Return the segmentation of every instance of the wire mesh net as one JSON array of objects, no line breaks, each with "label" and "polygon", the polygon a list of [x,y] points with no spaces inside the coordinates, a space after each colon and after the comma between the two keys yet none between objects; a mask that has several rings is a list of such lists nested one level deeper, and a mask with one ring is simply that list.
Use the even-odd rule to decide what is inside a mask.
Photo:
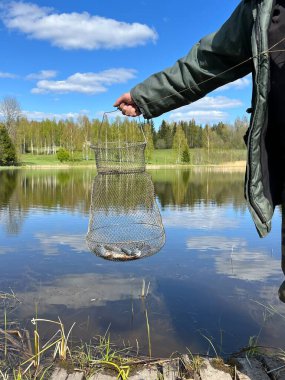
[{"label": "wire mesh net", "polygon": [[94,180],[92,192],[92,198],[88,231],[86,239],[89,249],[97,255],[109,260],[123,261],[134,260],[155,254],[163,247],[165,240],[165,234],[158,206],[155,200],[154,191],[154,187],[150,176],[145,173],[131,173],[129,174],[122,174],[98,175]]},{"label": "wire mesh net", "polygon": [[145,171],[145,156],[146,140],[142,125],[136,121],[132,120],[132,121],[125,120],[122,122],[120,118],[117,118],[114,123],[109,123],[106,112],[103,117],[102,122],[99,128],[98,139],[97,144],[91,146],[94,150],[97,169],[98,173],[102,174],[111,173],[132,173]]}]

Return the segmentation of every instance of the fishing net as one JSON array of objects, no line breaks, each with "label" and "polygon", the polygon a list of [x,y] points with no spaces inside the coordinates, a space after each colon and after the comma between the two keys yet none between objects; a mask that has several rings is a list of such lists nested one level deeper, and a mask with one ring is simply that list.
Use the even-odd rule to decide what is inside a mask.
[{"label": "fishing net", "polygon": [[111,173],[132,173],[145,171],[145,156],[146,140],[143,129],[142,124],[134,120],[125,120],[122,122],[120,118],[117,118],[115,122],[111,124],[109,122],[105,112],[99,130],[97,144],[91,146],[94,150],[97,169],[98,173],[102,174]]},{"label": "fishing net", "polygon": [[165,240],[165,234],[159,210],[154,195],[154,187],[150,176],[146,173],[124,174],[97,175],[94,180],[92,192],[92,198],[88,231],[86,239],[89,249],[97,255],[106,259],[111,260],[123,261],[134,260],[155,254],[163,247]]}]

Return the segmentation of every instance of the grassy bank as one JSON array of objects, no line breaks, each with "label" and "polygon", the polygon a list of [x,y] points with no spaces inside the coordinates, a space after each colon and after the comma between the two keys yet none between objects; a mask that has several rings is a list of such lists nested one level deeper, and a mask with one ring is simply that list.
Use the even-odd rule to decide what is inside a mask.
[{"label": "grassy bank", "polygon": [[[0,292],[0,310],[4,318],[0,325],[0,380],[48,380],[55,367],[67,368],[68,372],[79,371],[83,373],[87,379],[99,372],[110,374],[121,380],[128,380],[131,375],[145,365],[156,365],[160,367],[176,358],[183,364],[183,369],[182,379],[197,378],[204,360],[212,355],[212,363],[214,367],[230,374],[232,378],[236,379],[236,369],[235,358],[244,357],[248,359],[257,358],[264,354],[269,354],[273,357],[284,357],[284,350],[277,348],[260,346],[258,342],[262,328],[257,336],[250,337],[248,345],[237,352],[223,353],[222,341],[218,343],[205,335],[201,334],[201,338],[207,342],[208,346],[207,352],[203,354],[194,354],[186,347],[187,356],[178,353],[172,354],[170,358],[154,358],[152,354],[151,341],[152,341],[146,304],[145,302],[148,295],[143,286],[141,296],[145,310],[145,331],[148,342],[146,352],[142,353],[140,347],[140,342],[136,339],[136,347],[131,347],[124,344],[120,347],[113,344],[110,338],[109,327],[103,336],[90,336],[89,342],[82,342],[72,337],[74,323],[68,327],[63,324],[60,318],[56,320],[49,320],[42,318],[33,318],[29,330],[20,327],[18,323],[10,321],[8,313],[15,309],[21,301],[12,290],[8,293]],[[268,318],[274,315],[285,318],[276,308],[258,303]],[[265,318],[263,324],[270,319]],[[278,366],[270,372],[278,370]]]},{"label": "grassy bank", "polygon": [[[246,160],[246,150],[213,150],[208,153],[206,149],[190,149],[190,159],[189,163],[183,163],[177,160],[177,155],[175,151],[171,149],[158,149],[153,151],[152,156],[147,163],[148,165],[161,166],[178,166],[216,165],[227,164]],[[83,160],[82,155],[75,155],[73,160],[62,163],[58,160],[56,155],[39,155],[25,154],[20,156],[20,167],[31,166],[89,166],[91,167],[95,165],[95,161],[93,156],[88,160]]]}]

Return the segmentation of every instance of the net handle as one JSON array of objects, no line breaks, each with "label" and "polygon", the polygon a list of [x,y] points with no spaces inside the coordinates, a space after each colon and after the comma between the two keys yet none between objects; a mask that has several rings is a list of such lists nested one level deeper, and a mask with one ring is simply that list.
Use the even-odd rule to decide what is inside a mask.
[{"label": "net handle", "polygon": [[[110,111],[108,111],[104,112],[102,118],[99,128],[98,135],[98,140],[97,144],[101,143],[102,141],[101,137],[102,135],[102,131],[103,125],[105,120],[108,120],[107,117],[108,114],[113,113],[118,111],[118,109]],[[144,132],[143,125],[143,124],[141,121],[141,119],[139,115],[138,117],[139,123],[138,127],[139,126],[144,141],[140,142],[146,144],[147,142],[146,136]],[[107,143],[107,133],[106,135],[106,139],[105,143]]]}]

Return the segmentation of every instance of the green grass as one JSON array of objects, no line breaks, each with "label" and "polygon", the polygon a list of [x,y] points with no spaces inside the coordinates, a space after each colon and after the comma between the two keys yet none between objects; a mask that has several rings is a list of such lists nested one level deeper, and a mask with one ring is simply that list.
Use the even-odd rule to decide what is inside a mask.
[{"label": "green grass", "polygon": [[[219,164],[226,162],[242,161],[246,160],[246,150],[224,150],[220,149],[210,150],[208,158],[208,151],[204,149],[190,149],[190,160],[191,160],[189,164],[196,165]],[[173,165],[177,164],[177,156],[174,150],[170,149],[158,149],[153,152],[152,157],[149,161],[149,164],[164,165]]]},{"label": "green grass", "polygon": [[27,166],[34,165],[34,166],[41,165],[50,165],[55,166],[64,164],[67,165],[84,165],[82,166],[88,165],[93,166],[95,165],[95,161],[93,158],[87,161],[88,160],[83,160],[79,155],[75,156],[75,160],[73,161],[64,162],[62,163],[58,160],[56,155],[40,155],[24,154],[20,156],[20,161],[23,166],[29,165]]},{"label": "green grass", "polygon": [[152,156],[152,157],[149,161],[150,164],[157,164],[161,165],[166,164],[175,164],[176,160],[175,154],[174,150],[170,149],[157,149],[153,151]]},{"label": "green grass", "polygon": [[[242,161],[246,160],[246,150],[225,150],[219,149],[211,150],[209,156],[207,150],[203,149],[190,149],[190,165],[203,165],[220,164],[226,162]],[[83,160],[81,153],[76,153],[73,161],[64,162],[62,163],[58,160],[56,155],[40,155],[24,154],[20,156],[20,161],[22,166],[38,166],[42,165],[59,166],[63,164],[71,166],[95,166],[95,161],[92,155],[89,160]],[[177,162],[177,155],[175,151],[171,149],[157,149],[153,151],[152,156],[148,163],[151,165],[176,165],[177,163],[182,164],[181,162]]]}]

